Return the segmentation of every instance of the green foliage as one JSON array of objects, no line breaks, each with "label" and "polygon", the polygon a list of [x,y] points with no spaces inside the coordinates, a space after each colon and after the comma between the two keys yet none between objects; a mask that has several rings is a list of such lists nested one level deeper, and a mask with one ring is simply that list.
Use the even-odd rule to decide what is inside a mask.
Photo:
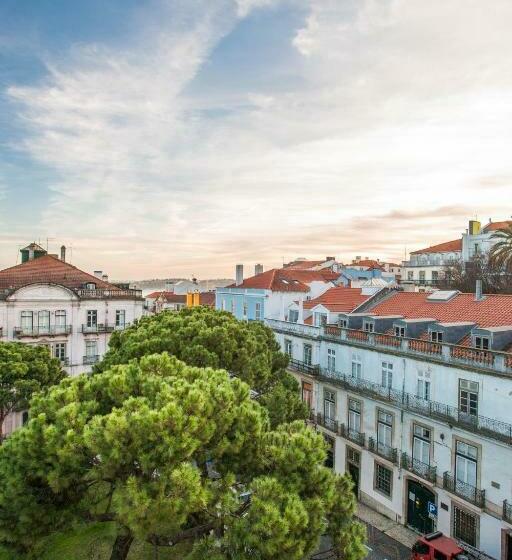
[{"label": "green foliage", "polygon": [[272,426],[307,417],[307,406],[300,400],[298,385],[293,376],[286,372],[288,357],[282,353],[272,331],[261,322],[246,322],[237,320],[231,313],[218,311],[204,307],[184,308],[179,312],[165,312],[141,319],[138,323],[125,331],[116,331],[110,340],[109,349],[104,358],[95,368],[96,372],[104,371],[112,366],[155,353],[168,352],[189,365],[203,367],[221,368],[235,375],[260,394],[262,404],[268,408]]},{"label": "green foliage", "polygon": [[65,375],[60,366],[60,362],[51,356],[47,348],[39,346],[34,346],[21,343],[0,343],[0,437],[3,420],[11,412],[28,408],[28,402],[33,394],[59,382]]},{"label": "green foliage", "polygon": [[[89,377],[67,378],[46,393],[33,397],[30,422],[12,435],[0,449],[0,541],[32,552],[37,558],[40,543],[47,535],[89,523],[113,521],[115,542],[129,542],[123,550],[114,543],[111,558],[127,558],[132,540],[167,547],[194,545],[188,559],[232,560],[246,558],[266,560],[300,559],[314,551],[330,517],[344,515],[337,523],[347,532],[351,530],[352,514],[332,509],[338,500],[352,500],[345,487],[337,488],[336,477],[325,466],[325,445],[321,436],[299,421],[271,430],[267,410],[250,397],[249,386],[238,378],[230,378],[224,370],[191,367],[166,354],[146,356]],[[248,505],[238,497],[244,490],[253,493]]]},{"label": "green foliage", "polygon": [[493,233],[492,238],[496,241],[495,245],[491,248],[489,256],[491,262],[496,266],[505,272],[512,273],[512,223],[506,227],[498,230]]}]

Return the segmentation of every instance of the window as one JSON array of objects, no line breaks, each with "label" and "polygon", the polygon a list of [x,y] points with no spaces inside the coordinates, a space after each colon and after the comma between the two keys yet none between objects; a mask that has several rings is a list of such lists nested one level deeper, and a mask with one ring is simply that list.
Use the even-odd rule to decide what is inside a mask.
[{"label": "window", "polygon": [[29,415],[28,411],[23,411],[22,416],[22,424],[23,426],[27,423],[29,419]]},{"label": "window", "polygon": [[334,459],[335,443],[335,439],[328,436],[324,434],[324,438],[327,445],[327,449],[326,458],[324,465],[326,467],[332,469],[334,468]]},{"label": "window", "polygon": [[437,271],[432,271],[431,275],[432,279],[433,282],[437,282],[439,278],[439,272]]},{"label": "window", "polygon": [[392,471],[379,463],[375,462],[375,489],[387,496],[391,497],[392,491]]},{"label": "window", "polygon": [[353,399],[349,399],[348,404],[348,424],[349,430],[353,432],[360,433],[361,431],[361,403],[358,401]]},{"label": "window", "polygon": [[374,323],[365,321],[364,324],[363,329],[364,331],[373,333],[374,331]]},{"label": "window", "polygon": [[424,400],[430,400],[431,396],[431,388],[430,373],[428,372],[418,371],[417,388],[417,397]]},{"label": "window", "polygon": [[55,328],[56,332],[65,332],[66,330],[67,319],[66,318],[66,311],[64,310],[57,310],[55,313]]},{"label": "window", "polygon": [[407,278],[410,282],[411,281],[414,279],[414,272],[412,271],[408,271],[407,274]]},{"label": "window", "polygon": [[459,382],[459,408],[461,412],[473,416],[478,416],[478,382],[474,382],[461,379]]},{"label": "window", "polygon": [[430,334],[430,338],[432,342],[441,343],[443,340],[443,332],[439,331],[431,331]]},{"label": "window", "polygon": [[477,548],[478,540],[477,538],[478,534],[478,517],[475,515],[460,508],[454,504],[453,506],[453,537],[457,538],[473,547]]},{"label": "window", "polygon": [[315,312],[314,315],[314,324],[317,326],[323,326],[327,324],[327,315],[328,314]]},{"label": "window", "polygon": [[348,462],[355,465],[359,465],[360,463],[360,452],[355,449],[351,447],[347,446],[346,447],[346,454],[347,462]]},{"label": "window", "polygon": [[231,312],[234,316],[236,308],[235,305],[235,301],[233,298],[231,301]]},{"label": "window", "polygon": [[66,343],[56,343],[54,346],[54,356],[58,359],[62,361],[64,361],[66,358],[67,351],[66,347]]},{"label": "window", "polygon": [[456,441],[456,461],[455,468],[456,480],[474,487],[477,487],[477,466],[478,450],[476,447],[461,441]]},{"label": "window", "polygon": [[43,310],[45,311],[39,311],[38,316],[38,329],[40,334],[49,333],[50,329],[50,311]]},{"label": "window", "polygon": [[96,288],[96,284],[94,283],[86,283],[86,289],[89,290],[95,290]]},{"label": "window", "polygon": [[305,382],[303,380],[302,385],[302,400],[307,404],[309,408],[312,408],[313,400],[313,387],[311,383]]},{"label": "window", "polygon": [[304,344],[303,347],[303,362],[308,365],[312,365],[312,346],[309,344]]},{"label": "window", "polygon": [[430,462],[431,430],[419,425],[413,425],[413,448],[412,452],[413,460],[418,461],[429,466]]},{"label": "window", "polygon": [[333,372],[337,371],[336,370],[336,352],[333,348],[328,348],[327,353],[327,367],[328,371]]},{"label": "window", "polygon": [[490,346],[489,343],[489,337],[475,336],[475,347],[479,349],[486,350],[488,350]]},{"label": "window", "polygon": [[324,420],[327,427],[331,427],[334,425],[336,414],[336,396],[334,391],[328,389],[324,389]]},{"label": "window", "polygon": [[298,321],[298,317],[299,313],[298,310],[289,310],[288,317],[288,321],[290,322],[297,323]]},{"label": "window", "polygon": [[387,388],[392,388],[393,365],[392,363],[388,362],[382,362],[382,387]]},{"label": "window", "polygon": [[351,374],[353,378],[360,379],[362,378],[362,364],[361,355],[359,354],[352,354],[352,365]]},{"label": "window", "polygon": [[222,299],[222,303],[221,307],[223,311],[224,310],[225,312],[226,308],[226,299],[224,299],[226,298]]},{"label": "window", "polygon": [[115,326],[119,328],[124,328],[125,324],[125,314],[126,314],[125,310],[116,310],[116,321]]},{"label": "window", "polygon": [[243,302],[243,317],[246,318],[247,318],[248,312],[248,306],[246,302]]},{"label": "window", "polygon": [[87,313],[87,328],[90,329],[95,329],[97,326],[97,310],[88,310]]},{"label": "window", "polygon": [[30,311],[22,311],[21,314],[21,328],[23,332],[29,332],[33,330],[33,313]]},{"label": "window", "polygon": [[425,283],[425,271],[419,271],[419,279],[420,283]]},{"label": "window", "polygon": [[97,354],[97,341],[93,340],[86,340],[86,355],[88,358],[92,358],[96,356]]},{"label": "window", "polygon": [[379,410],[378,413],[377,436],[377,445],[379,450],[386,450],[386,448],[391,448],[392,444],[392,432],[393,418],[392,414],[385,411]]},{"label": "window", "polygon": [[405,327],[401,326],[394,326],[395,336],[400,337],[405,337]]},{"label": "window", "polygon": [[255,306],[255,319],[257,320],[261,320],[261,303],[256,303]]},{"label": "window", "polygon": [[284,339],[284,352],[291,358],[293,353],[292,350],[292,341],[289,339]]},{"label": "window", "polygon": [[348,320],[345,318],[341,319],[339,319],[339,326],[342,328],[348,328]]}]

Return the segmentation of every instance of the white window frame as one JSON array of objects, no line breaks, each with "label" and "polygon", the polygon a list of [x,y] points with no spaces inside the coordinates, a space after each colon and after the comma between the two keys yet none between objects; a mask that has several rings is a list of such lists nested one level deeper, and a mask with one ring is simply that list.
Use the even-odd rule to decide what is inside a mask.
[{"label": "white window frame", "polygon": [[393,366],[394,366],[392,362],[382,361],[381,380],[381,384],[383,388],[391,389],[393,385]]}]

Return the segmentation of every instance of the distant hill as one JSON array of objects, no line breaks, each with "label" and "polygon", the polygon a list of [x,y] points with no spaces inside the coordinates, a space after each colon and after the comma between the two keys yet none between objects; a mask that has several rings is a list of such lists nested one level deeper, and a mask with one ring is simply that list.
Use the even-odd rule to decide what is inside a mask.
[{"label": "distant hill", "polygon": [[[142,290],[145,294],[154,291],[160,291],[165,289],[167,283],[175,283],[181,280],[188,280],[184,278],[168,278],[166,279],[156,279],[134,280],[121,280],[116,282],[128,283],[132,286]],[[224,287],[234,282],[234,279],[208,279],[204,280],[198,280],[198,289],[201,291],[206,291],[215,289],[217,287]]]}]

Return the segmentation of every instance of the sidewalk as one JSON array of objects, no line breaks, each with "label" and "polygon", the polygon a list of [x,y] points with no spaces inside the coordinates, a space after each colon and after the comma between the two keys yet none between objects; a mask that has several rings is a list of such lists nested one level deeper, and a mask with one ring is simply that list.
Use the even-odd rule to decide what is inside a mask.
[{"label": "sidewalk", "polygon": [[373,510],[367,506],[359,502],[356,515],[360,520],[369,524],[403,545],[410,550],[418,538],[418,534],[404,526],[396,522]]}]

